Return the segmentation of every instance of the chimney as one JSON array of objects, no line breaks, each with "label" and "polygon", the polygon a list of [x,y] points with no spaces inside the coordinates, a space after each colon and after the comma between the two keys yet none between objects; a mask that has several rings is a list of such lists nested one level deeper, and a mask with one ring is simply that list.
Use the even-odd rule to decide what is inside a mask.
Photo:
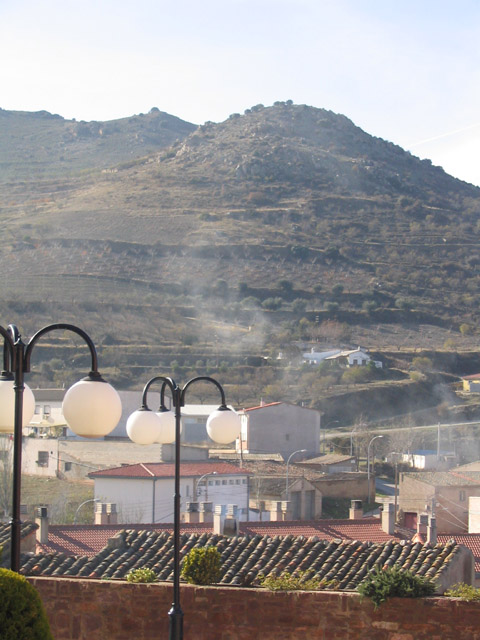
[{"label": "chimney", "polygon": [[436,520],[435,516],[430,516],[427,528],[427,542],[431,543],[432,545],[436,545],[437,543],[437,533]]},{"label": "chimney", "polygon": [[184,523],[199,523],[199,515],[198,506],[199,508],[198,502],[186,502],[186,510],[184,516],[185,516]]},{"label": "chimney", "polygon": [[238,524],[237,515],[238,509],[237,505],[215,505],[215,511],[213,517],[213,533],[218,535],[235,536],[238,532]]},{"label": "chimney", "polygon": [[35,522],[39,526],[36,537],[38,543],[43,544],[48,543],[49,525],[48,510],[46,506],[36,507],[36,515]]},{"label": "chimney", "polygon": [[363,518],[363,510],[362,501],[360,500],[351,500],[351,505],[349,511],[349,519],[356,520],[354,519],[359,519]]},{"label": "chimney", "polygon": [[236,536],[238,533],[238,506],[231,504],[227,506],[227,511],[223,526],[223,534],[229,536]]},{"label": "chimney", "polygon": [[428,514],[424,513],[423,514],[419,514],[417,522],[417,534],[426,537],[427,533],[428,525]]},{"label": "chimney", "polygon": [[95,508],[95,519],[94,521],[95,525],[108,524],[117,524],[117,520],[116,503],[96,503]]},{"label": "chimney", "polygon": [[223,524],[225,519],[226,513],[226,505],[215,505],[215,508],[213,516],[213,533],[217,535],[223,535]]},{"label": "chimney", "polygon": [[383,510],[381,516],[381,520],[382,530],[389,535],[393,535],[395,531],[395,519],[394,504],[388,503],[383,505]]},{"label": "chimney", "polygon": [[291,514],[291,501],[272,501],[270,504],[270,521],[287,521],[292,519]]},{"label": "chimney", "polygon": [[213,523],[213,502],[199,502],[199,523]]}]

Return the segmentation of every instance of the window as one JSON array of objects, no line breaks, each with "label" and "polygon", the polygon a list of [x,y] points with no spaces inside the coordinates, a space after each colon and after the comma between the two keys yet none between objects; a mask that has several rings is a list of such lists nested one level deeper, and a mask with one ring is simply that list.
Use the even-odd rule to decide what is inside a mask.
[{"label": "window", "polygon": [[41,413],[41,406],[39,405],[35,405],[35,414],[38,415]]},{"label": "window", "polygon": [[186,496],[189,497],[190,493],[190,486],[188,485],[186,485]]},{"label": "window", "polygon": [[208,483],[209,486],[213,486],[214,482],[213,480],[209,480]]},{"label": "window", "polygon": [[242,482],[242,484],[247,484],[247,480],[245,479],[243,479]]},{"label": "window", "polygon": [[287,434],[285,435],[286,441],[289,441],[290,437],[290,434]]},{"label": "window", "polygon": [[459,501],[463,501],[462,502],[466,500],[466,495],[465,491],[461,490],[459,493]]},{"label": "window", "polygon": [[234,484],[234,480],[232,479],[230,479],[229,482],[230,485],[233,485]]},{"label": "window", "polygon": [[64,471],[66,472],[71,471],[72,467],[72,463],[70,462],[65,462],[64,465]]},{"label": "window", "polygon": [[236,479],[235,482],[236,485],[240,485],[241,483],[240,479]]},{"label": "window", "polygon": [[227,480],[222,480],[222,485],[226,485],[227,484]]},{"label": "window", "polygon": [[43,414],[46,415],[50,415],[51,413],[51,406],[49,405],[44,405],[43,410]]},{"label": "window", "polygon": [[37,465],[43,467],[48,467],[49,455],[48,451],[38,451],[38,454]]},{"label": "window", "polygon": [[219,486],[221,484],[220,480],[216,480],[215,483],[216,486]]}]

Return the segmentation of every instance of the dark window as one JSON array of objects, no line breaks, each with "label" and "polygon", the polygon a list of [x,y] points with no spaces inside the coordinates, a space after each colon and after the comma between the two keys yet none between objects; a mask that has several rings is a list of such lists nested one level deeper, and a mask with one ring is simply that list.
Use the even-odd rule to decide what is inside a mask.
[{"label": "dark window", "polygon": [[37,464],[39,466],[44,467],[48,466],[49,456],[49,455],[48,451],[38,451],[38,455]]},{"label": "dark window", "polygon": [[70,462],[65,462],[64,465],[64,471],[66,472],[71,471],[72,465],[72,463]]}]

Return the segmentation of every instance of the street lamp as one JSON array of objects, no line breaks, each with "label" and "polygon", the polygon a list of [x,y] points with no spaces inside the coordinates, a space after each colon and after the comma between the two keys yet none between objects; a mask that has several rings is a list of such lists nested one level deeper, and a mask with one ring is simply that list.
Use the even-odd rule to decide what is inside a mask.
[{"label": "street lamp", "polygon": [[[214,471],[203,474],[196,482],[196,488],[194,494],[195,499],[199,497],[199,486],[202,480],[207,477],[211,475],[217,475],[218,471]],[[207,501],[208,497],[208,486],[206,482],[205,500]]]},{"label": "street lamp", "polygon": [[99,498],[95,498],[93,499],[89,499],[81,503],[77,508],[74,516],[73,525],[76,525],[76,522],[79,510],[86,504],[92,502],[99,502],[100,500]]},{"label": "street lamp", "polygon": [[300,449],[302,450],[298,450],[291,453],[287,460],[286,473],[286,486],[285,491],[286,497],[286,501],[288,501],[289,497],[289,485],[288,481],[289,477],[289,464],[291,459],[295,454],[300,453],[305,453],[308,451],[305,449]]},{"label": "street lamp", "polygon": [[367,472],[368,494],[368,503],[370,503],[370,451],[370,447],[374,440],[385,437],[382,435],[377,435],[372,438],[369,443],[367,449]]},{"label": "street lamp", "polygon": [[12,324],[6,329],[0,326],[0,335],[4,338],[3,369],[0,375],[0,433],[14,433],[13,456],[13,489],[11,531],[11,570],[18,572],[20,568],[21,521],[20,516],[22,437],[22,428],[28,424],[33,416],[35,408],[34,394],[24,382],[24,374],[30,372],[30,362],[33,349],[38,340],[45,334],[54,330],[70,331],[77,334],[86,342],[91,354],[91,369],[87,377],[76,383],[66,392],[63,402],[63,414],[68,425],[78,435],[91,438],[104,436],[114,429],[121,417],[121,403],[119,395],[112,386],[105,382],[98,370],[98,361],[95,347],[91,339],[82,329],[70,324],[57,323],[43,327],[25,344],[16,326]]},{"label": "street lamp", "polygon": [[327,428],[336,423],[338,424],[340,420],[332,420],[327,423],[323,429],[323,453],[326,453],[326,446]]},{"label": "street lamp", "polygon": [[[127,421],[127,432],[130,439],[139,444],[168,443],[175,442],[174,493],[174,530],[173,603],[169,613],[169,640],[183,640],[183,612],[180,605],[180,454],[181,419],[181,409],[185,404],[185,393],[192,384],[200,381],[211,383],[216,386],[221,395],[221,406],[209,416],[206,426],[207,432],[211,439],[220,444],[228,444],[237,438],[240,433],[240,420],[237,414],[226,407],[224,388],[214,379],[206,376],[200,376],[190,379],[183,387],[179,387],[172,378],[161,376],[156,376],[147,382],[143,390],[141,408],[130,415]],[[152,412],[147,405],[147,393],[154,382],[161,382],[160,409],[156,412]],[[171,395],[174,413],[165,407],[165,392],[168,387]]]}]

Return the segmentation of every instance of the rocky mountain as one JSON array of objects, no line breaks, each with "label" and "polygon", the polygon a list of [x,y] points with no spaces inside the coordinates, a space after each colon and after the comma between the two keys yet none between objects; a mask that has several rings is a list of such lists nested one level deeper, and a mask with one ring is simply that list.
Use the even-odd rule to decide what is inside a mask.
[{"label": "rocky mountain", "polygon": [[[191,125],[157,111],[111,123],[77,123],[47,114],[0,113],[0,154],[3,170],[0,179],[2,242],[0,253],[4,283],[0,303],[4,319],[20,314],[28,332],[47,320],[74,319],[107,337],[128,345],[152,344],[177,345],[204,345],[207,352],[247,357],[261,355],[279,343],[278,335],[286,331],[292,340],[300,320],[319,325],[333,321],[349,327],[350,340],[375,346],[403,341],[421,327],[423,337],[434,327],[429,346],[439,346],[453,330],[455,339],[463,340],[468,332],[459,333],[459,326],[474,326],[479,298],[480,271],[479,229],[480,189],[458,180],[388,142],[368,135],[344,116],[287,101],[266,108],[259,104],[218,124]],[[201,349],[187,351],[196,358]]]}]

